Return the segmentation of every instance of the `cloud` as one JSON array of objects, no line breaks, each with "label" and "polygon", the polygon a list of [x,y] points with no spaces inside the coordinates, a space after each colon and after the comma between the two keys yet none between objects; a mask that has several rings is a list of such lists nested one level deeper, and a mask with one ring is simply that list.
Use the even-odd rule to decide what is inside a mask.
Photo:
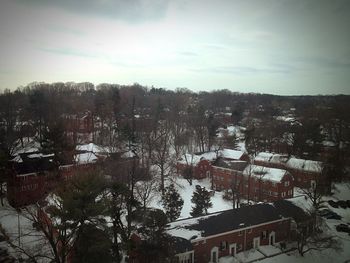
[{"label": "cloud", "polygon": [[71,56],[83,57],[90,58],[96,58],[97,56],[97,55],[90,52],[85,52],[80,50],[69,48],[47,48],[41,47],[36,49],[38,49],[38,50],[50,53],[62,55]]},{"label": "cloud", "polygon": [[169,0],[73,0],[33,0],[29,1],[25,0],[16,0],[18,2],[36,7],[53,7],[62,9],[73,13],[86,15],[89,16],[100,16],[115,19],[124,20],[130,23],[136,23],[151,20],[157,20],[163,17],[166,13]]},{"label": "cloud", "polygon": [[243,75],[250,74],[287,74],[291,72],[291,69],[287,67],[273,68],[264,68],[252,67],[232,66],[224,66],[220,67],[215,67],[203,68],[191,69],[191,71],[205,73],[209,73],[230,74]]},{"label": "cloud", "polygon": [[298,57],[300,58],[295,58],[291,60],[295,62],[304,64],[319,68],[336,69],[349,69],[350,67],[350,59],[348,58],[347,57],[347,61],[343,59],[341,60],[332,58],[320,57]]}]

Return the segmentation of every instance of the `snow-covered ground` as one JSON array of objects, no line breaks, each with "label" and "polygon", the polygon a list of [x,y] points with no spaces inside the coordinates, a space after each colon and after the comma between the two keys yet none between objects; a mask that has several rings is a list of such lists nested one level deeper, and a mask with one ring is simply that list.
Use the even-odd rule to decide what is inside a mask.
[{"label": "snow-covered ground", "polygon": [[[336,226],[341,223],[346,224],[350,224],[350,208],[342,209],[344,208],[334,208],[329,205],[328,202],[325,202],[325,206],[342,217],[342,220],[329,219],[325,219],[326,226],[329,230],[336,238],[340,242],[342,247],[341,251],[337,251],[333,249],[328,249],[321,251],[310,251],[303,255],[305,256],[300,256],[297,250],[292,251],[285,253],[272,257],[264,259],[258,262],[265,263],[279,263],[277,262],[290,263],[298,262],[303,263],[313,263],[346,262],[350,262],[350,235],[344,232],[339,232],[336,230]],[[334,184],[333,195],[324,197],[324,201],[333,200],[350,200],[350,183],[338,183]],[[301,191],[296,191],[297,195],[301,193]],[[230,261],[225,261],[227,263]]]},{"label": "snow-covered ground", "polygon": [[[186,218],[190,217],[190,213],[193,205],[191,201],[192,196],[196,185],[199,185],[206,188],[209,191],[211,186],[209,179],[197,180],[193,180],[192,185],[185,179],[181,177],[173,177],[166,180],[166,185],[170,184],[173,181],[176,187],[184,201],[184,203],[179,220],[180,219]],[[213,197],[212,195],[211,200],[213,206],[207,211],[210,213],[230,209],[232,208],[232,203],[223,199],[224,192],[215,192]],[[163,209],[161,202],[161,194],[157,193],[151,202],[150,206],[156,208]]]},{"label": "snow-covered ground", "polygon": [[[33,255],[36,254],[47,255],[51,254],[49,246],[46,240],[42,235],[42,234],[34,229],[32,223],[25,215],[25,211],[17,211],[7,203],[7,200],[5,200],[5,205],[0,207],[0,223],[6,234],[16,247],[10,246],[6,241],[0,242],[0,247],[7,249],[11,255],[17,255],[17,257],[23,256],[21,257],[27,258],[24,254],[20,252],[20,249],[16,248],[18,246]],[[47,262],[50,261],[46,258],[40,258],[37,262]]]}]

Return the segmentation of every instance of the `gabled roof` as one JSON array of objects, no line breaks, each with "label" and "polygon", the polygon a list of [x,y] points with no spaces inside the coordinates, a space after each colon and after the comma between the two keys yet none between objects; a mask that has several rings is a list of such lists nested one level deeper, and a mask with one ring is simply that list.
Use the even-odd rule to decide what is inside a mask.
[{"label": "gabled roof", "polygon": [[256,204],[258,205],[247,206],[236,209],[232,209],[200,217],[181,220],[171,223],[168,229],[168,233],[174,236],[182,237],[190,240],[194,240],[202,237],[206,237],[240,229],[241,228],[262,224],[281,219],[280,213],[273,205],[267,204]]},{"label": "gabled roof", "polygon": [[249,165],[243,170],[243,175],[255,177],[262,180],[267,181],[281,182],[284,176],[288,173],[286,170],[274,168],[265,167],[257,165]]},{"label": "gabled roof", "polygon": [[295,158],[293,157],[287,161],[286,166],[289,168],[307,172],[311,172],[320,173],[322,172],[322,162],[309,160]]},{"label": "gabled roof", "polygon": [[179,163],[191,165],[195,165],[201,161],[202,159],[207,160],[210,162],[212,162],[219,158],[219,157],[224,159],[235,160],[239,160],[245,153],[241,151],[229,149],[224,149],[216,152],[214,151],[207,152],[194,154],[184,154],[178,162]]},{"label": "gabled roof", "polygon": [[264,152],[260,152],[254,159],[254,161],[259,161],[268,163],[279,164],[284,164],[287,162],[288,158],[288,156],[286,155],[272,153]]},{"label": "gabled roof", "polygon": [[239,160],[245,153],[241,151],[229,149],[224,149],[219,152],[219,156],[223,158],[235,160]]}]

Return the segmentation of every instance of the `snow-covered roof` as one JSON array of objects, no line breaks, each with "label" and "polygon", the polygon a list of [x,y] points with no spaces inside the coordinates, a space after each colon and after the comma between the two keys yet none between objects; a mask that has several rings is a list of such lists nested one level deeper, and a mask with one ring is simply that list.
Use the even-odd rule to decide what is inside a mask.
[{"label": "snow-covered roof", "polygon": [[235,209],[231,209],[195,218],[191,218],[177,221],[170,223],[167,229],[168,234],[173,236],[180,237],[190,240],[196,241],[213,235],[222,234],[230,231],[237,230],[237,231],[243,227],[258,225],[264,223],[282,219],[279,212],[271,204],[258,204],[251,206],[247,206]]},{"label": "snow-covered roof", "polygon": [[308,197],[305,195],[301,195],[296,197],[294,197],[286,200],[294,204],[295,206],[299,207],[304,211],[308,213],[310,213],[312,211],[313,207],[312,200]]},{"label": "snow-covered roof", "polygon": [[224,149],[219,152],[219,156],[224,158],[229,159],[239,160],[244,154],[244,152],[236,150],[228,149]]},{"label": "snow-covered roof", "polygon": [[90,144],[77,145],[76,148],[77,151],[83,151],[95,153],[108,153],[109,151],[107,147],[103,147],[95,144],[93,143],[88,143]]},{"label": "snow-covered roof", "polygon": [[293,157],[287,161],[286,166],[289,168],[309,172],[313,172],[318,173],[322,172],[322,162],[309,160],[295,158]]},{"label": "snow-covered roof", "polygon": [[283,178],[288,172],[287,171],[282,169],[272,168],[255,165],[249,165],[243,170],[243,175],[250,175],[257,178],[268,181],[280,182]]},{"label": "snow-covered roof", "polygon": [[29,141],[25,141],[23,147],[22,144],[20,141],[18,141],[15,143],[17,144],[14,150],[13,155],[14,156],[24,153],[30,153],[39,152],[41,148],[40,143],[31,139]]},{"label": "snow-covered roof", "polygon": [[172,236],[184,238],[188,240],[193,239],[197,239],[202,237],[202,231],[196,230],[192,228],[191,227],[199,224],[200,220],[204,220],[209,218],[210,217],[219,215],[222,212],[217,212],[212,214],[194,218],[183,219],[170,223],[168,228],[167,229],[167,233],[171,235]]},{"label": "snow-covered roof", "polygon": [[254,159],[256,161],[258,161],[269,162],[273,155],[273,153],[264,152],[260,152]]},{"label": "snow-covered roof", "polygon": [[76,154],[74,157],[75,162],[78,164],[95,163],[98,159],[96,155],[93,153],[90,152],[86,153]]},{"label": "snow-covered roof", "polygon": [[287,155],[276,154],[272,153],[265,152],[261,152],[255,157],[254,161],[259,161],[272,163],[277,164],[285,164],[288,159]]},{"label": "snow-covered roof", "polygon": [[212,151],[210,152],[206,152],[199,155],[200,157],[201,158],[202,158],[209,161],[214,161],[217,157],[218,156],[216,152]]},{"label": "snow-covered roof", "polygon": [[26,157],[31,158],[41,158],[50,157],[54,157],[55,154],[51,153],[53,154],[48,154],[36,153],[32,153],[34,154],[30,154]]},{"label": "snow-covered roof", "polygon": [[134,152],[130,151],[128,151],[124,153],[120,156],[123,158],[131,158],[136,156]]},{"label": "snow-covered roof", "polygon": [[228,149],[222,149],[224,150],[220,150],[217,152],[213,151],[207,152],[200,154],[184,154],[178,162],[184,164],[190,164],[195,165],[199,163],[200,161],[204,159],[210,161],[214,161],[219,157],[226,158],[224,159],[238,160],[243,156],[244,152],[236,150]]},{"label": "snow-covered roof", "polygon": [[17,155],[12,159],[11,160],[11,161],[19,163],[22,163],[23,161],[23,159],[19,156],[21,155]]},{"label": "snow-covered roof", "polygon": [[178,162],[179,163],[189,165],[195,165],[199,163],[201,159],[201,156],[196,155],[192,154],[184,154]]}]

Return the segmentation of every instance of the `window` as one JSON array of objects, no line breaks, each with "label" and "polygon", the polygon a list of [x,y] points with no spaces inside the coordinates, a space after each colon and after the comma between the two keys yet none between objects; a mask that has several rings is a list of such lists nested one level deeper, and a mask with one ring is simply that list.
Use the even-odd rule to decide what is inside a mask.
[{"label": "window", "polygon": [[225,241],[221,241],[220,246],[220,250],[222,251],[227,249],[227,242]]},{"label": "window", "polygon": [[274,182],[272,182],[272,186],[275,187],[276,187],[276,183]]},{"label": "window", "polygon": [[281,197],[285,197],[286,196],[286,192],[282,192],[281,195]]},{"label": "window", "polygon": [[238,234],[240,237],[243,233],[243,231],[239,231]]},{"label": "window", "polygon": [[267,237],[267,231],[262,231],[261,234],[262,239],[266,239]]},{"label": "window", "polygon": [[284,186],[285,184],[285,187],[289,186],[289,181],[285,181]]}]

